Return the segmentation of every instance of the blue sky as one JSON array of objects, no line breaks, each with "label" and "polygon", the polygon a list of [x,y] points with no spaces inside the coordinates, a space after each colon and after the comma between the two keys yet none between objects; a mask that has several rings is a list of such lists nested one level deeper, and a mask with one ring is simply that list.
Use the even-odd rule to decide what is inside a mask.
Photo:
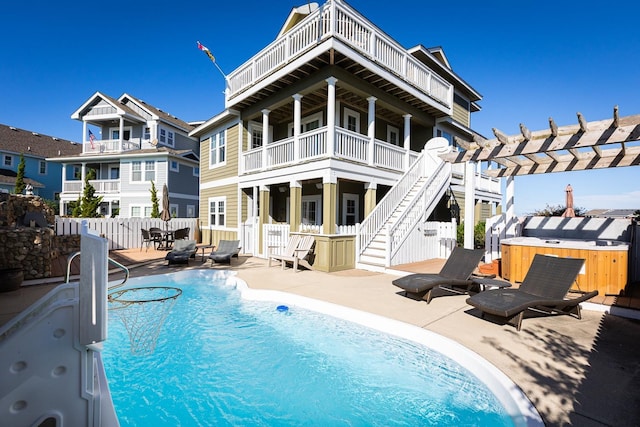
[{"label": "blue sky", "polygon": [[[225,74],[233,70],[273,40],[291,9],[305,2],[288,0],[228,2],[164,1],[55,2],[38,0],[5,3],[0,26],[0,123],[76,141],[82,140],[82,124],[69,116],[97,91],[116,97],[126,92],[187,121],[208,119],[221,111],[224,105],[222,75],[196,46],[197,39],[211,50]],[[482,110],[472,116],[472,128],[491,139],[493,126],[511,135],[518,133],[521,121],[531,130],[546,129],[550,115],[559,126],[577,123],[576,112],[581,112],[589,122],[611,118],[613,107],[618,104],[621,116],[640,114],[640,32],[637,28],[638,5],[621,8],[598,7],[583,1],[487,1],[426,2],[422,0],[396,0],[387,4],[365,0],[352,0],[347,2],[406,48],[421,44],[427,47],[442,46],[454,71],[483,95]],[[564,202],[566,184],[572,184],[577,208],[640,208],[640,167],[520,177],[516,178],[516,213],[521,214]]]}]

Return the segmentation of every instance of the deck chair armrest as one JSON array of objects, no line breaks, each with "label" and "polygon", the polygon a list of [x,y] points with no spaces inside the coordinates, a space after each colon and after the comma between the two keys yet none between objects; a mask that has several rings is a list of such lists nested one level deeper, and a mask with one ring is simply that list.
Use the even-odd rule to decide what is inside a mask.
[{"label": "deck chair armrest", "polygon": [[588,300],[598,295],[598,291],[595,290],[590,292],[585,293],[578,297],[565,300],[553,301],[553,304],[549,304],[558,308],[563,307],[576,306],[575,305]]}]

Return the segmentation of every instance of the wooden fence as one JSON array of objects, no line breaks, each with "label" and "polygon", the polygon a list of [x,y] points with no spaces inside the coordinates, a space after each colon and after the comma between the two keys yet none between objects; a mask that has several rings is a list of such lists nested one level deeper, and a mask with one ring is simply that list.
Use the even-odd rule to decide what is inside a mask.
[{"label": "wooden fence", "polygon": [[189,239],[199,240],[200,234],[198,218],[173,218],[167,223],[159,219],[143,218],[78,218],[56,217],[55,226],[56,235],[61,235],[80,234],[81,222],[87,220],[88,228],[107,238],[109,245],[109,250],[129,249],[142,247],[142,242],[141,229],[148,229],[152,227],[157,227],[163,229],[175,230],[182,228],[189,228]]}]

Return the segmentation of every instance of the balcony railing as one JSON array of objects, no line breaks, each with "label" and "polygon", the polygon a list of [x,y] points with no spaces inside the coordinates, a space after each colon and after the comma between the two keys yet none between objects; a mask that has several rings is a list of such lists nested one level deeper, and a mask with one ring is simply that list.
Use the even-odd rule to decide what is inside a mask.
[{"label": "balcony railing", "polygon": [[448,109],[453,105],[453,86],[410,54],[400,45],[386,35],[371,23],[353,11],[348,5],[329,1],[309,15],[294,28],[277,39],[227,76],[228,89],[227,102],[265,77],[301,56],[311,48],[332,37],[339,39],[423,92]]},{"label": "balcony railing", "polygon": [[[335,144],[331,153],[327,142],[328,138],[328,127],[322,127],[302,134],[298,138],[298,149],[296,150],[295,139],[291,137],[268,144],[264,151],[259,147],[243,153],[243,160],[244,172],[253,172],[294,165],[296,163],[325,158],[332,158],[343,159],[362,164],[380,167],[401,173],[405,169],[404,163],[407,153],[405,149],[377,139],[373,143],[373,150],[369,150],[371,142],[368,137],[342,128],[336,128],[335,137]],[[418,153],[410,151],[408,155],[410,163],[417,157]]]},{"label": "balcony railing", "polygon": [[[89,183],[94,187],[96,195],[119,193],[121,187],[119,178],[118,180],[89,180]],[[83,185],[81,180],[72,180],[68,181],[63,181],[63,193],[81,193],[83,190]]]},{"label": "balcony railing", "polygon": [[104,154],[119,153],[134,150],[139,150],[144,142],[148,142],[149,141],[138,138],[122,141],[118,139],[108,140],[95,140],[92,142],[83,142],[83,153],[88,154]]}]

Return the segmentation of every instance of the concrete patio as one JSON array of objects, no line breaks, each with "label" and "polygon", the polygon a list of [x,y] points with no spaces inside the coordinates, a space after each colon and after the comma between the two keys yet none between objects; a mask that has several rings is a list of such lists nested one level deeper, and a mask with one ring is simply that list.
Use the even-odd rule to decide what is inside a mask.
[{"label": "concrete patio", "polygon": [[[522,331],[518,333],[513,326],[494,323],[480,319],[479,312],[465,303],[466,296],[436,296],[430,304],[406,298],[390,283],[396,275],[355,270],[333,273],[306,271],[295,273],[290,269],[269,268],[263,259],[241,256],[233,260],[231,266],[201,261],[200,254],[186,266],[167,267],[163,251],[141,251],[137,250],[111,252],[111,256],[131,268],[131,276],[168,273],[187,268],[232,269],[253,288],[278,290],[326,301],[377,314],[428,329],[458,342],[479,354],[499,368],[524,391],[549,426],[639,426],[640,420],[640,321],[591,310],[583,310],[582,321],[568,316],[525,317]],[[58,283],[59,278],[48,285],[26,283],[20,290],[0,295],[0,324],[4,323]],[[432,260],[421,264],[402,266],[404,271],[438,272],[444,260]],[[118,280],[122,273],[113,273],[109,280]]]}]

